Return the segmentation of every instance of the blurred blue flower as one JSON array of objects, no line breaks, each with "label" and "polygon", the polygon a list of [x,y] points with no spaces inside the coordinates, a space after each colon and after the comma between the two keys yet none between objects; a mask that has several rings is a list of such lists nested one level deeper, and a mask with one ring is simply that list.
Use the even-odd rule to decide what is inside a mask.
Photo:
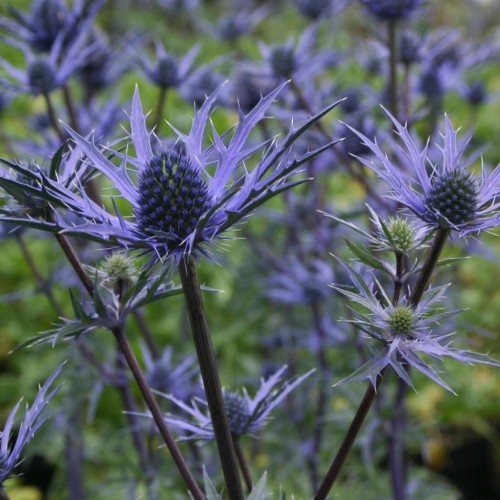
[{"label": "blurred blue flower", "polygon": [[375,156],[376,162],[370,158],[355,156],[359,161],[371,169],[389,185],[392,191],[389,197],[412,211],[431,228],[440,228],[454,230],[462,236],[488,229],[500,225],[499,202],[500,188],[500,164],[488,175],[483,165],[480,176],[475,176],[467,169],[468,165],[463,156],[469,141],[457,142],[457,132],[446,115],[445,120],[445,132],[443,136],[443,146],[439,148],[442,154],[442,161],[435,163],[428,156],[429,143],[420,151],[417,141],[411,137],[406,126],[402,126],[389,112],[385,111],[395,126],[397,132],[404,144],[400,154],[408,164],[409,172],[404,171],[401,166],[384,154],[376,142],[369,139],[363,134],[350,126],[347,127],[359,137]]},{"label": "blurred blue flower", "polygon": [[291,38],[284,44],[273,45],[269,46],[263,43],[258,44],[265,62],[265,66],[260,72],[274,78],[279,82],[290,79],[299,84],[309,81],[322,72],[334,66],[338,63],[338,55],[331,50],[319,50],[316,44],[319,25],[317,23],[313,23],[306,28],[296,42]]},{"label": "blurred blue flower", "polygon": [[[245,387],[241,392],[231,391],[224,389],[223,394],[227,415],[231,432],[235,438],[248,434],[254,433],[262,429],[269,419],[269,415],[283,400],[289,394],[301,383],[315,371],[312,370],[303,375],[289,380],[277,387],[287,366],[283,366],[266,380],[261,379],[261,385],[253,398],[249,396]],[[208,404],[204,399],[196,398],[191,401],[191,405],[188,405],[171,395],[163,394],[161,395],[175,404],[178,409],[183,411],[187,414],[188,418],[177,417],[173,415],[167,415],[165,419],[171,425],[190,434],[180,439],[213,440],[214,436],[212,421],[207,409]]]},{"label": "blurred blue flower", "polygon": [[314,20],[331,15],[337,14],[347,5],[347,0],[293,0],[294,5],[296,6],[300,13]]},{"label": "blurred blue flower", "polygon": [[367,8],[372,15],[384,20],[395,20],[409,17],[419,6],[422,2],[422,0],[360,0]]},{"label": "blurred blue flower", "polygon": [[203,26],[207,32],[216,38],[228,42],[232,42],[245,35],[250,34],[255,27],[269,14],[270,10],[269,6],[265,5],[256,7],[249,2],[241,7],[237,6],[233,12],[223,14],[218,20],[215,26],[204,22]]},{"label": "blurred blue flower", "polygon": [[154,359],[148,349],[144,346],[142,349],[146,376],[148,383],[152,389],[158,392],[170,394],[179,400],[184,401],[188,401],[196,395],[202,392],[199,384],[195,383],[195,378],[200,375],[195,356],[189,356],[175,366],[172,359],[173,352],[171,347],[166,347],[161,355],[158,359]]},{"label": "blurred blue flower", "polygon": [[9,10],[14,20],[6,18],[0,18],[0,26],[25,45],[37,52],[49,53],[57,40],[61,38],[60,44],[65,48],[82,34],[86,32],[98,12],[103,5],[105,0],[75,0],[72,9],[68,8],[63,0],[34,0],[29,12],[24,13],[10,6]]},{"label": "blurred blue flower", "polygon": [[11,42],[11,45],[16,47],[23,52],[26,63],[26,70],[18,69],[6,60],[0,59],[0,66],[6,70],[11,80],[0,79],[0,85],[16,92],[28,94],[35,96],[42,94],[47,95],[55,90],[64,86],[68,81],[87,61],[92,54],[95,48],[94,44],[86,44],[86,33],[79,35],[69,46],[63,46],[64,38],[63,33],[57,37],[48,54],[36,55],[28,48],[16,42]]},{"label": "blurred blue flower", "polygon": [[52,398],[61,386],[59,386],[49,392],[50,387],[62,369],[63,364],[54,371],[40,388],[31,408],[27,404],[23,419],[20,424],[15,439],[11,434],[13,429],[15,417],[22,400],[19,401],[10,413],[3,429],[0,433],[0,487],[11,475],[14,469],[19,465],[21,458],[21,454],[26,445],[32,440],[36,433],[45,422],[47,418],[42,418],[42,413]]},{"label": "blurred blue flower", "polygon": [[140,70],[150,82],[162,89],[177,88],[183,84],[192,71],[194,61],[200,49],[200,45],[195,45],[187,52],[185,56],[179,59],[167,51],[162,43],[158,41],[155,44],[156,55],[155,60],[151,60],[145,53],[141,53],[137,58],[137,62]]}]

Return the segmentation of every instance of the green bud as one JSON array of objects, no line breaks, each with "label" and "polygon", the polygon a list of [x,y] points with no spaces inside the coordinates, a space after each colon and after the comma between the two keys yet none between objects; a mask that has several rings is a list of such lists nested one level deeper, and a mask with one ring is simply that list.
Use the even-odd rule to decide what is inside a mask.
[{"label": "green bud", "polygon": [[102,276],[104,284],[113,286],[121,282],[129,283],[135,281],[136,277],[136,270],[132,259],[121,253],[115,253],[105,259],[101,264],[99,268],[99,274]]},{"label": "green bud", "polygon": [[389,316],[388,323],[391,336],[392,335],[406,336],[410,335],[415,325],[415,316],[414,312],[410,307],[406,306],[396,306]]},{"label": "green bud", "polygon": [[391,245],[393,251],[406,254],[415,246],[415,230],[411,223],[404,218],[396,217],[390,217],[387,223],[387,228],[393,241]]}]

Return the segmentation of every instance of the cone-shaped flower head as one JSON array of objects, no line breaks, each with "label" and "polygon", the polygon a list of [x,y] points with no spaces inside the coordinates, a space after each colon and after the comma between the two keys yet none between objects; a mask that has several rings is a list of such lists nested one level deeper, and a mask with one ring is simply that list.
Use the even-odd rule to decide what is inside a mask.
[{"label": "cone-shaped flower head", "polygon": [[483,165],[480,176],[475,176],[469,171],[464,155],[468,141],[457,141],[457,132],[453,127],[449,119],[445,116],[445,132],[443,136],[443,146],[439,148],[442,154],[442,159],[436,163],[428,155],[429,144],[420,152],[417,140],[411,137],[406,126],[403,126],[386,110],[404,144],[397,158],[407,167],[408,173],[401,167],[400,162],[394,161],[384,154],[376,142],[369,139],[363,134],[351,127],[347,127],[355,133],[372,152],[376,159],[355,156],[362,163],[371,169],[391,187],[392,192],[389,196],[416,214],[428,227],[455,230],[461,235],[477,232],[500,225],[499,203],[500,187],[500,164],[488,176]]}]

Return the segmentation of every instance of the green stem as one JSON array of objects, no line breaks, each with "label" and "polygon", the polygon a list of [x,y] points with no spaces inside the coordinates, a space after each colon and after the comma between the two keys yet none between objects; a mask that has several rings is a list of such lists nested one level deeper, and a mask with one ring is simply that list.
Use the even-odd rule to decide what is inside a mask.
[{"label": "green stem", "polygon": [[196,266],[196,261],[193,256],[186,254],[182,258],[178,266],[198,359],[208,405],[211,417],[214,432],[229,499],[234,500],[242,500],[244,496],[237,464],[237,458],[225,408],[215,354],[211,339]]},{"label": "green stem", "polygon": [[66,84],[62,89],[63,93],[64,100],[70,123],[73,130],[79,133],[80,132],[77,118],[70,89]]},{"label": "green stem", "polygon": [[199,500],[204,500],[205,496],[196,482],[189,469],[174,439],[166,425],[163,414],[159,406],[152,393],[125,334],[122,328],[114,328],[112,331],[115,337],[129,367],[138,385],[144,400],[170,453],[186,484],[194,499]]},{"label": "green stem", "polygon": [[314,500],[325,500],[328,494],[335,482],[350,451],[375,398],[376,394],[385,374],[387,366],[378,375],[375,386],[370,383],[366,390],[363,398],[358,408],[349,428],[333,461],[323,481],[314,497]]},{"label": "green stem", "polygon": [[432,244],[427,254],[426,259],[420,273],[409,300],[410,306],[415,307],[420,301],[422,296],[430,281],[433,272],[437,263],[442,250],[448,238],[450,231],[449,229],[441,229],[440,227],[437,231]]},{"label": "green stem", "polygon": [[155,131],[157,135],[161,126],[165,104],[167,96],[167,87],[161,87],[159,93],[158,100],[155,117],[154,122],[155,127],[156,125],[156,129]]}]

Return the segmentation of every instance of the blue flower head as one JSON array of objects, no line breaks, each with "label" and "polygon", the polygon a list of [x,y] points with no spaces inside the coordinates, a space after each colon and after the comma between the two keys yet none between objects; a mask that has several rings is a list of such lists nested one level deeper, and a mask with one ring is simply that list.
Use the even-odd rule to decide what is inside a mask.
[{"label": "blue flower head", "polygon": [[443,320],[457,314],[460,311],[446,311],[442,309],[442,301],[448,286],[429,288],[424,294],[418,305],[412,307],[405,299],[394,305],[377,280],[370,284],[365,281],[362,276],[351,267],[339,260],[344,270],[348,275],[354,287],[332,285],[333,288],[348,298],[355,307],[350,307],[353,318],[342,320],[354,325],[375,342],[376,346],[371,359],[341,382],[359,381],[368,379],[375,385],[378,374],[387,366],[392,367],[403,381],[413,388],[413,383],[406,368],[411,366],[448,391],[453,392],[446,382],[442,379],[435,368],[427,362],[428,359],[441,360],[446,357],[468,364],[478,363],[500,367],[500,362],[483,354],[452,347],[452,333],[439,333]]},{"label": "blue flower head", "polygon": [[408,172],[401,168],[401,162],[395,162],[382,152],[376,141],[372,141],[363,134],[351,127],[347,127],[358,136],[374,155],[375,159],[356,156],[359,161],[371,169],[389,185],[392,190],[390,197],[413,212],[431,228],[438,228],[457,231],[459,235],[466,235],[498,226],[500,222],[499,208],[500,182],[500,164],[488,175],[484,168],[479,176],[475,176],[468,170],[464,155],[468,141],[457,142],[457,131],[453,127],[449,119],[445,116],[445,132],[443,136],[443,144],[440,148],[442,159],[434,163],[428,154],[429,143],[421,151],[417,142],[411,137],[406,126],[402,126],[389,112],[385,111],[395,126],[404,146],[399,152],[401,161],[407,166]]},{"label": "blue flower head", "polygon": [[81,34],[86,32],[99,10],[104,5],[104,0],[75,0],[72,8],[68,9],[63,0],[33,0],[30,12],[23,12],[14,8],[9,9],[14,19],[0,18],[0,26],[26,46],[37,52],[46,53],[50,52],[57,39],[62,38],[64,47],[71,43]]},{"label": "blue flower head", "polygon": [[[150,254],[179,258],[186,253],[205,254],[207,246],[255,208],[274,195],[304,180],[288,180],[299,166],[326,149],[327,145],[299,156],[291,151],[291,146],[304,131],[337,104],[330,105],[297,129],[293,127],[282,141],[254,143],[248,140],[255,125],[259,122],[283,88],[283,84],[265,97],[246,115],[240,109],[238,125],[220,136],[212,125],[212,143],[204,148],[205,131],[210,115],[221,89],[209,96],[194,117],[191,129],[188,135],[175,130],[179,139],[173,146],[165,147],[146,127],[146,117],[143,112],[138,90],[135,91],[130,118],[131,130],[130,137],[136,153],[136,158],[119,152],[113,153],[123,160],[118,168],[91,142],[82,137],[68,127],[69,132],[78,146],[87,156],[90,164],[109,178],[119,192],[132,206],[133,220],[109,214],[88,199],[83,189],[80,194],[83,200],[70,199],[65,201],[67,207],[75,207],[78,215],[90,222],[80,228],[60,222],[68,232],[132,248],[140,248]],[[244,163],[252,158],[256,165],[251,171]],[[254,158],[260,150],[260,158]]]},{"label": "blue flower head", "polygon": [[367,7],[371,14],[381,19],[388,20],[395,20],[409,17],[422,2],[422,0],[360,0]]},{"label": "blue flower head", "polygon": [[[228,421],[233,437],[238,438],[243,435],[252,434],[262,429],[269,419],[270,413],[300,384],[314,372],[314,369],[302,375],[293,378],[278,386],[286,369],[285,365],[265,380],[262,378],[260,386],[254,397],[250,397],[245,387],[241,392],[224,389],[223,394]],[[182,431],[187,432],[187,436],[181,439],[211,440],[215,438],[211,418],[204,409],[208,404],[204,399],[194,398],[189,405],[168,394],[162,394],[165,398],[174,403],[177,408],[187,414],[188,418],[170,415],[165,418],[167,422]]]},{"label": "blue flower head", "polygon": [[54,395],[59,390],[60,386],[49,391],[50,387],[62,369],[63,365],[60,365],[50,376],[44,384],[40,387],[37,395],[31,407],[26,405],[24,416],[19,425],[19,429],[15,438],[11,435],[13,428],[16,415],[21,403],[21,399],[16,405],[10,413],[4,427],[0,432],[0,491],[4,481],[11,476],[15,468],[19,465],[22,453],[27,444],[31,441],[41,426],[45,423],[46,419],[42,414],[45,409]]}]

